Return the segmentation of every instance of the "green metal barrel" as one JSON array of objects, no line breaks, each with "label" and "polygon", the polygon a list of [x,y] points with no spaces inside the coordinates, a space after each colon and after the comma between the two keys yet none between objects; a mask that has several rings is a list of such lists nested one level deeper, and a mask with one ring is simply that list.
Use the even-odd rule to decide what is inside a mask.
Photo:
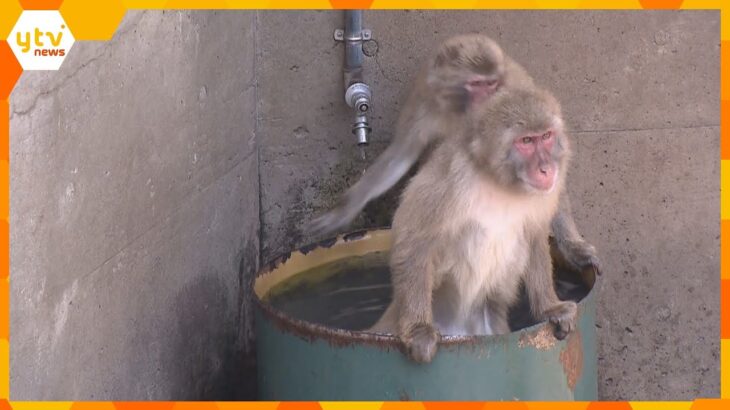
[{"label": "green metal barrel", "polygon": [[[506,335],[443,337],[434,360],[429,364],[415,364],[402,355],[400,344],[395,337],[332,328],[290,317],[263,300],[270,288],[297,274],[340,259],[388,250],[390,246],[389,230],[374,230],[347,235],[304,248],[282,257],[263,269],[255,278],[258,385],[260,399],[269,400],[354,400],[361,401],[402,400],[470,400],[485,401],[516,400],[574,400],[589,401],[597,399],[597,362],[595,320],[596,292],[592,290],[579,302],[577,330],[561,341],[555,339],[550,324],[541,323]],[[595,287],[596,277],[592,271],[577,273],[591,290]]]}]

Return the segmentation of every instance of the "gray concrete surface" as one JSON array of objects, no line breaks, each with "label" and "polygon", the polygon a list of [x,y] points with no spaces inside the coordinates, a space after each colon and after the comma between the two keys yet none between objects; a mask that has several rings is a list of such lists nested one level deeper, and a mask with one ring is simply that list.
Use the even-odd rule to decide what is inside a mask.
[{"label": "gray concrete surface", "polygon": [[[366,75],[374,93],[373,134],[367,160],[361,160],[350,131],[351,113],[344,105],[341,73],[343,47],[332,39],[332,30],[342,26],[342,13],[330,11],[263,12],[131,12],[110,43],[77,43],[59,73],[25,73],[11,98],[11,399],[184,399],[252,397],[250,303],[245,283],[259,263],[311,240],[301,229],[312,216],[329,207],[392,138],[392,128],[414,72],[430,46],[453,34],[476,31],[491,35],[541,83],[558,95],[574,137],[576,157],[569,179],[576,219],[586,238],[597,245],[605,264],[599,315],[599,395],[604,400],[686,399],[719,395],[719,14],[715,12],[659,12],[366,11],[365,27],[373,29],[377,53],[366,59]],[[388,225],[399,193],[398,188],[369,206],[352,227]]]},{"label": "gray concrete surface", "polygon": [[245,354],[251,347],[250,314],[242,308],[249,297],[244,284],[258,265],[258,162],[255,140],[254,13],[133,12],[128,15],[110,43],[77,43],[59,72],[26,72],[11,96],[11,399],[16,400],[68,400],[193,399],[251,397],[253,384],[241,374],[246,367]]},{"label": "gray concrete surface", "polygon": [[[543,12],[490,11],[367,11],[364,26],[373,30],[378,54],[366,60],[366,75],[374,93],[373,143],[369,149],[371,159],[388,145],[398,110],[415,71],[429,47],[453,34],[476,31],[491,35],[542,84],[552,90],[561,101],[575,140],[577,155],[569,180],[577,221],[587,239],[596,244],[606,265],[599,312],[599,395],[606,400],[686,399],[719,396],[719,13],[708,11],[617,12],[613,11]],[[350,114],[343,102],[341,71],[343,47],[331,39],[332,30],[343,25],[341,12],[260,12],[259,47],[259,121],[262,210],[262,255],[264,260],[311,240],[301,229],[313,215],[331,206],[339,193],[354,182],[370,161],[359,161],[350,130]],[[388,224],[397,202],[398,189],[368,207],[352,226],[358,227]]]}]

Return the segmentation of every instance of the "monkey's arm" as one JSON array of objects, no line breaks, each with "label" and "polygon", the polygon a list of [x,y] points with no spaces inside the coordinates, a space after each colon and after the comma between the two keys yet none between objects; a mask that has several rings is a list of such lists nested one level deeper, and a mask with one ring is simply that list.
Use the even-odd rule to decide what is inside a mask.
[{"label": "monkey's arm", "polygon": [[538,235],[532,240],[530,256],[524,281],[532,313],[539,320],[549,320],[555,327],[555,337],[560,340],[566,337],[568,333],[574,329],[577,310],[576,302],[569,301],[561,301],[558,297],[554,288],[552,263],[550,255],[549,244],[544,235]]},{"label": "monkey's arm", "polygon": [[558,212],[552,220],[551,226],[552,232],[561,255],[570,266],[575,269],[581,271],[590,267],[594,268],[597,274],[601,274],[601,266],[595,247],[584,240],[580,234],[573,219],[569,196],[567,192],[563,192],[560,197],[560,202]]},{"label": "monkey's arm", "polygon": [[[365,206],[368,202],[384,193],[399,181],[415,163],[429,143],[430,139],[422,134],[428,131],[428,127],[414,125],[403,132],[397,133],[393,141],[388,147],[367,170],[360,180],[349,189],[335,208],[316,218],[310,223],[308,230],[315,234],[329,234],[349,224]],[[406,127],[398,127],[402,129]]]},{"label": "monkey's arm", "polygon": [[432,299],[434,276],[434,270],[429,260],[431,254],[428,243],[424,242],[412,242],[404,246],[394,246],[391,261],[391,274],[393,285],[393,301],[398,311],[398,335],[405,347],[407,355],[415,361],[423,363],[431,361],[437,350],[437,345],[440,335],[433,325],[432,308]]}]

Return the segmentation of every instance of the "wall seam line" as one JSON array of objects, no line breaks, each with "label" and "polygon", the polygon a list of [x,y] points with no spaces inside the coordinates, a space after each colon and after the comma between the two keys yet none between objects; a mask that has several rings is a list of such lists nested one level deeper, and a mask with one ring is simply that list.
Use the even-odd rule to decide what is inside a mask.
[{"label": "wall seam line", "polygon": [[254,60],[253,64],[254,88],[254,139],[256,146],[257,163],[256,168],[258,188],[258,217],[259,221],[258,232],[258,257],[256,271],[262,266],[263,232],[264,227],[262,195],[261,164],[261,150],[259,136],[260,117],[259,108],[260,103],[259,92],[259,61],[260,56],[259,43],[259,10],[256,10],[254,16],[254,30],[253,34],[254,40]]}]

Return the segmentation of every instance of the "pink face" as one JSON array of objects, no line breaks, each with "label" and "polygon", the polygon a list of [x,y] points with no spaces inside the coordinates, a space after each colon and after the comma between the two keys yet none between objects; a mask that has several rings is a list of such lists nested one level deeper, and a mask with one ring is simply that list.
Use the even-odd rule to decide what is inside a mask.
[{"label": "pink face", "polygon": [[471,98],[471,103],[477,103],[485,100],[496,92],[499,86],[498,80],[494,78],[489,78],[485,76],[474,76],[466,83],[465,87]]},{"label": "pink face", "polygon": [[555,184],[557,175],[557,166],[552,157],[552,152],[556,137],[553,130],[548,130],[541,134],[533,134],[523,135],[515,138],[513,144],[517,152],[524,161],[526,174],[527,183],[534,188],[541,191],[548,191],[552,189]]}]

